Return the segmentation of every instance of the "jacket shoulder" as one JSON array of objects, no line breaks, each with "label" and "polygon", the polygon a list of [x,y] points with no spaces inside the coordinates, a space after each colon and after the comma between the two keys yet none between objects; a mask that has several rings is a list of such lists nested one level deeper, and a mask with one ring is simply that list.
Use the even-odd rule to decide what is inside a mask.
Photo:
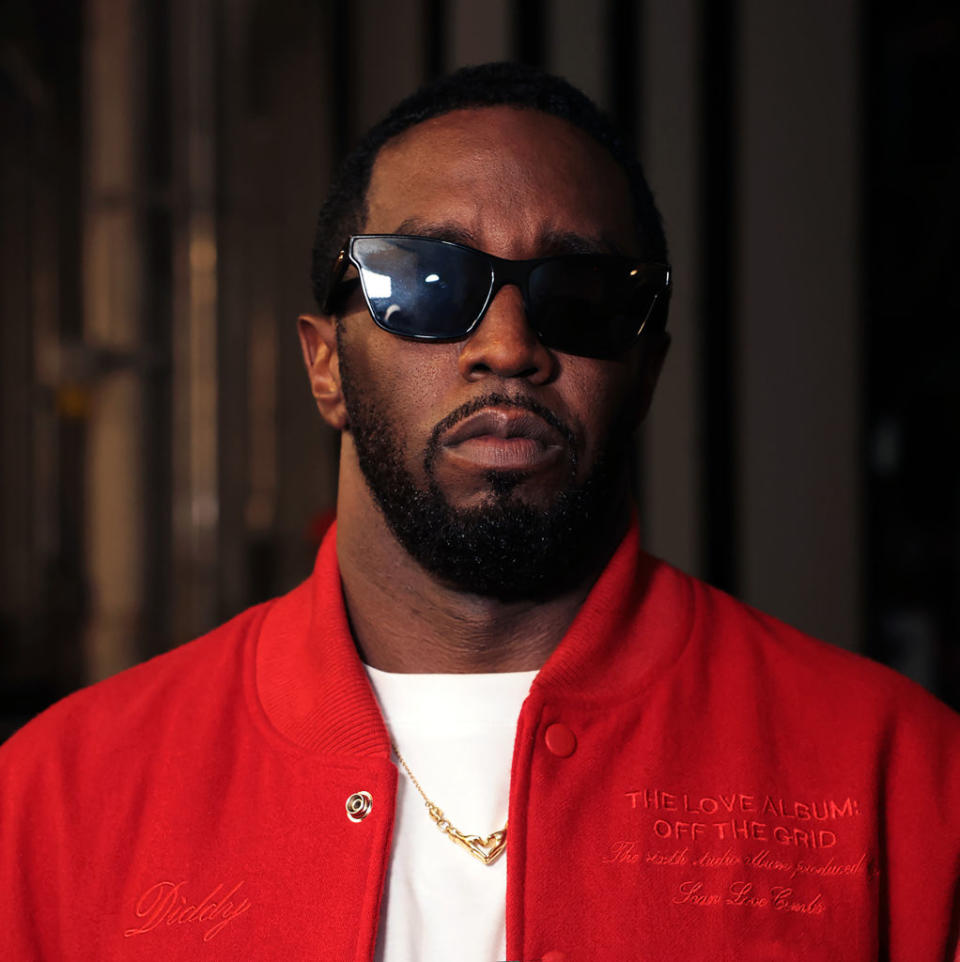
[{"label": "jacket shoulder", "polygon": [[22,768],[33,760],[57,754],[93,760],[94,756],[104,757],[136,744],[150,728],[177,716],[185,725],[201,706],[208,717],[243,685],[244,655],[247,640],[256,633],[273,602],[267,602],[247,610],[203,636],[68,695],[42,712],[0,746],[0,768]]},{"label": "jacket shoulder", "polygon": [[696,613],[694,631],[707,654],[711,669],[725,675],[730,683],[739,689],[748,684],[765,687],[765,699],[780,700],[784,706],[804,706],[808,714],[837,721],[871,717],[878,723],[882,721],[939,735],[960,746],[960,716],[919,684],[887,666],[868,657],[814,637],[703,582],[673,569],[674,576],[688,581]]}]

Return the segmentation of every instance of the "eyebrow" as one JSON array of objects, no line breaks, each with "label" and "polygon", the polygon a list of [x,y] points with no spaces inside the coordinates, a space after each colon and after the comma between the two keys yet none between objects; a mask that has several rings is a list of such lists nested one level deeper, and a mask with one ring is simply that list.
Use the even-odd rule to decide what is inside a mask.
[{"label": "eyebrow", "polygon": [[448,241],[475,247],[478,242],[472,232],[460,225],[446,222],[438,223],[429,222],[414,217],[404,220],[397,228],[395,233]]},{"label": "eyebrow", "polygon": [[[608,236],[604,234],[589,236],[570,231],[548,230],[543,233],[538,240],[537,247],[539,252],[538,256],[557,256],[571,254],[595,254],[599,253],[622,254],[620,247]],[[475,235],[468,229],[456,223],[444,222],[435,223],[414,217],[404,220],[396,229],[396,233],[447,241],[480,249]]]},{"label": "eyebrow", "polygon": [[609,236],[602,234],[594,236],[582,235],[575,232],[565,231],[548,231],[541,237],[540,245],[543,249],[543,256],[547,256],[563,254],[622,254],[620,248]]}]

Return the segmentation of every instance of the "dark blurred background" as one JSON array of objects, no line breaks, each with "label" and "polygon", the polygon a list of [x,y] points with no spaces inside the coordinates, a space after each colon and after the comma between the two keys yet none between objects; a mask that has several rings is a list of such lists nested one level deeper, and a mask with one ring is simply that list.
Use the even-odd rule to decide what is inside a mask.
[{"label": "dark blurred background", "polygon": [[664,0],[584,2],[573,0],[361,0],[349,4],[292,0],[4,0],[0,6],[0,533],[0,737],[72,689],[183,642],[250,604],[289,588],[309,572],[319,533],[334,508],[337,441],[314,412],[296,345],[295,316],[310,305],[308,266],[313,221],[334,167],[365,126],[422,80],[458,66],[493,59],[522,59],[564,74],[605,106],[637,142],[666,221],[675,271],[672,351],[639,454],[641,519],[650,550],[820,637],[887,662],[960,706],[960,395],[957,275],[960,213],[960,6],[947,0],[901,4],[844,0]]}]

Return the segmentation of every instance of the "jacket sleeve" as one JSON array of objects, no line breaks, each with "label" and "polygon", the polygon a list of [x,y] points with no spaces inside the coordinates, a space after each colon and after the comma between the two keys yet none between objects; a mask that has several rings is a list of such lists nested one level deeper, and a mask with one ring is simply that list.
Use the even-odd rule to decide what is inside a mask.
[{"label": "jacket sleeve", "polygon": [[59,835],[62,820],[52,816],[51,803],[59,795],[57,765],[51,761],[52,747],[37,738],[36,727],[46,727],[34,721],[0,747],[0,893],[0,931],[4,945],[4,958],[19,961],[57,959],[62,907],[58,882],[60,853],[68,842]]}]

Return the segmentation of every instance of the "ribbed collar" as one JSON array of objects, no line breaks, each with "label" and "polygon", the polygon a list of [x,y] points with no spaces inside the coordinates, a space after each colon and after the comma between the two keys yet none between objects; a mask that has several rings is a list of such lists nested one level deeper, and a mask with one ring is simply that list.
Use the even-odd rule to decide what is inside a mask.
[{"label": "ribbed collar", "polygon": [[389,758],[391,750],[388,733],[351,635],[342,592],[336,548],[336,523],[329,528],[321,545],[311,577],[291,593],[277,600],[265,619],[257,645],[256,671],[258,696],[269,720],[283,735],[301,747],[317,753]]},{"label": "ribbed collar", "polygon": [[563,639],[542,668],[531,690],[549,698],[556,694],[579,700],[613,702],[634,696],[660,678],[684,648],[693,625],[693,594],[691,578],[641,550],[638,528],[634,522],[596,582]]},{"label": "ribbed collar", "polygon": [[[272,605],[263,623],[257,643],[255,666],[258,698],[271,724],[287,739],[310,752],[365,757],[390,757],[389,736],[351,635],[343,599],[336,549],[336,528],[333,524],[323,540],[311,578]],[[587,702],[615,702],[637,694],[660,676],[678,656],[691,632],[693,601],[689,579],[641,551],[637,529],[633,525],[594,586],[564,638],[542,668],[531,690],[531,697]]]}]

